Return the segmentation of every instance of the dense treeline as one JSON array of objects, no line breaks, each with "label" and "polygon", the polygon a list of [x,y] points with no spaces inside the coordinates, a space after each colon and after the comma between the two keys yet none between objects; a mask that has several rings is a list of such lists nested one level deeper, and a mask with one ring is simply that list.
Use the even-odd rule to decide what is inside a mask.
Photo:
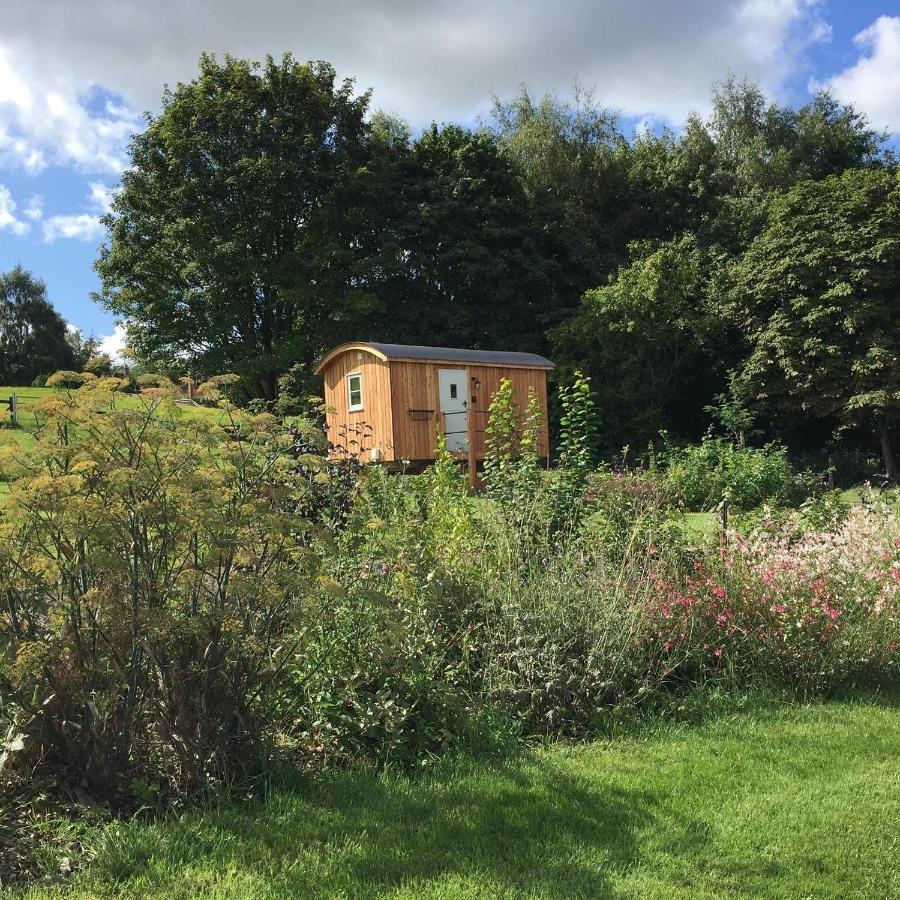
[{"label": "dense treeline", "polygon": [[45,284],[34,277],[19,265],[6,273],[0,273],[0,385],[30,385],[35,378],[45,376],[58,369],[70,368],[76,363],[75,336],[68,333],[65,321],[60,317],[47,298]]},{"label": "dense treeline", "polygon": [[97,262],[105,305],[130,322],[130,343],[138,357],[158,368],[175,360],[198,376],[229,370],[240,372],[250,393],[272,398],[279,373],[345,339],[367,339],[543,351],[555,357],[562,378],[579,368],[600,384],[601,438],[608,452],[630,445],[641,450],[663,429],[676,439],[697,439],[710,424],[710,408],[727,404],[753,409],[761,435],[789,440],[800,449],[818,448],[835,430],[879,437],[889,469],[891,436],[900,406],[896,285],[900,264],[897,172],[894,157],[862,116],[823,93],[797,110],[769,102],[756,86],[731,80],[715,87],[710,117],[691,116],[679,132],[626,134],[616,115],[582,91],[572,101],[521,94],[496,102],[490,118],[475,129],[435,125],[415,137],[402,121],[369,110],[369,93],[359,95],[324,62],[303,65],[288,57],[262,64],[202,57],[198,79],[165,92],[162,111],[132,143],[132,163],[107,222],[110,237]]},{"label": "dense treeline", "polygon": [[93,371],[110,370],[113,361],[102,350],[101,341],[93,335],[87,335],[67,324],[48,299],[46,284],[17,264],[8,272],[0,272],[0,386],[41,386],[55,371],[89,368]]}]

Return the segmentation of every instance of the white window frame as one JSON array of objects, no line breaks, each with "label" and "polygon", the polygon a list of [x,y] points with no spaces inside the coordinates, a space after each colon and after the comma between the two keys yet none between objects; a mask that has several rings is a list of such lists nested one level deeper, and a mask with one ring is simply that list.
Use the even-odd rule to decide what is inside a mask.
[{"label": "white window frame", "polygon": [[[364,409],[363,396],[363,377],[362,372],[356,372],[348,373],[347,378],[347,386],[348,412],[354,412],[361,411]],[[358,379],[358,389],[356,392],[352,387],[352,379]],[[353,394],[359,392],[359,402],[356,404],[353,403]]]}]

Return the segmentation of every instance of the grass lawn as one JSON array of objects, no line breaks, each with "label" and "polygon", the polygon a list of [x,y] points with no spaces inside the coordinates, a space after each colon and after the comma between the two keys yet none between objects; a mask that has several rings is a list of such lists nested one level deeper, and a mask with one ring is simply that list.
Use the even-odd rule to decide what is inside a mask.
[{"label": "grass lawn", "polygon": [[[0,385],[0,403],[4,403],[0,410],[0,423],[6,424],[9,420],[9,414],[5,402],[13,392],[19,397],[18,409],[20,428],[0,428],[0,445],[11,442],[16,443],[25,448],[32,448],[35,443],[34,435],[40,424],[32,409],[33,404],[38,400],[56,392],[55,388],[13,387]],[[211,417],[223,415],[219,409],[206,407],[185,405],[182,408],[191,414]],[[126,408],[139,406],[143,401],[139,396],[125,393],[117,395],[117,403]]]},{"label": "grass lawn", "polygon": [[24,447],[30,447],[34,445],[34,433],[37,429],[38,423],[31,409],[32,404],[37,400],[54,392],[53,388],[12,387],[0,385],[0,403],[4,403],[0,410],[0,423],[6,424],[9,420],[9,413],[4,401],[8,401],[11,394],[15,393],[19,399],[18,409],[20,428],[0,428],[0,444],[14,442]]},{"label": "grass lawn", "polygon": [[719,530],[720,524],[720,517],[718,513],[714,512],[688,512],[683,514],[683,519],[689,530],[705,537],[713,535]]},{"label": "grass lawn", "polygon": [[408,898],[614,897],[631,898],[900,898],[900,707],[884,701],[772,707],[712,721],[703,726],[658,726],[655,731],[593,744],[537,750],[504,763],[449,762],[416,779],[349,773],[273,790],[265,801],[192,813],[154,825],[131,825],[93,834],[88,866],[66,889],[33,888],[27,896],[192,898],[375,897]]},{"label": "grass lawn", "polygon": [[[717,533],[720,527],[720,513],[712,512],[689,512],[683,514],[683,519],[688,529],[700,536],[708,537]],[[843,504],[851,506],[861,503],[863,498],[864,487],[861,485],[841,491],[840,499]],[[900,497],[889,504],[896,514],[900,516]]]}]

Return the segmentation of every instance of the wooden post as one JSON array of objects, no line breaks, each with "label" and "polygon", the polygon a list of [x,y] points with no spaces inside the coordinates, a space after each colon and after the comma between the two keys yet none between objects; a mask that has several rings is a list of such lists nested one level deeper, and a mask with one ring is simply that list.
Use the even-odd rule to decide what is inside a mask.
[{"label": "wooden post", "polygon": [[13,427],[18,427],[18,400],[17,395],[13,393],[10,398],[10,414]]},{"label": "wooden post", "polygon": [[479,482],[477,474],[477,462],[474,437],[474,430],[472,426],[472,416],[467,414],[468,464],[469,486],[473,491],[479,486]]}]

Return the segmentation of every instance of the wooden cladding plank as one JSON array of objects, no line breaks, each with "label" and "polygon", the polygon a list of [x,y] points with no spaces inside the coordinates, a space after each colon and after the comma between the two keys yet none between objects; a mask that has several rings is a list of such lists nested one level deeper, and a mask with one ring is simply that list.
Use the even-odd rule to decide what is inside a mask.
[{"label": "wooden cladding plank", "polygon": [[499,388],[502,379],[509,379],[513,385],[514,398],[519,410],[520,420],[524,419],[524,415],[528,400],[529,389],[533,387],[537,393],[542,412],[542,426],[539,444],[539,454],[545,458],[549,452],[549,435],[547,413],[547,379],[545,370],[519,367],[469,366],[470,385],[475,378],[479,384],[473,389],[477,401],[470,405],[472,420],[470,434],[474,442],[476,458],[483,459],[486,453],[486,431],[490,403],[493,396]]},{"label": "wooden cladding plank", "polygon": [[[323,373],[325,387],[324,398],[327,406],[326,419],[328,438],[332,444],[351,454],[358,453],[362,462],[371,461],[371,449],[378,448],[384,461],[394,460],[391,376],[389,364],[371,354],[355,350],[349,350],[331,360]],[[362,374],[363,410],[350,412],[346,376],[356,372]],[[344,455],[339,451],[334,455]]]},{"label": "wooden cladding plank", "polygon": [[[395,361],[390,363],[394,394],[392,400],[395,453],[395,459],[422,460],[433,460],[440,417],[440,404],[438,392],[438,364],[403,361]],[[410,410],[420,411],[414,417],[409,414]]]}]

